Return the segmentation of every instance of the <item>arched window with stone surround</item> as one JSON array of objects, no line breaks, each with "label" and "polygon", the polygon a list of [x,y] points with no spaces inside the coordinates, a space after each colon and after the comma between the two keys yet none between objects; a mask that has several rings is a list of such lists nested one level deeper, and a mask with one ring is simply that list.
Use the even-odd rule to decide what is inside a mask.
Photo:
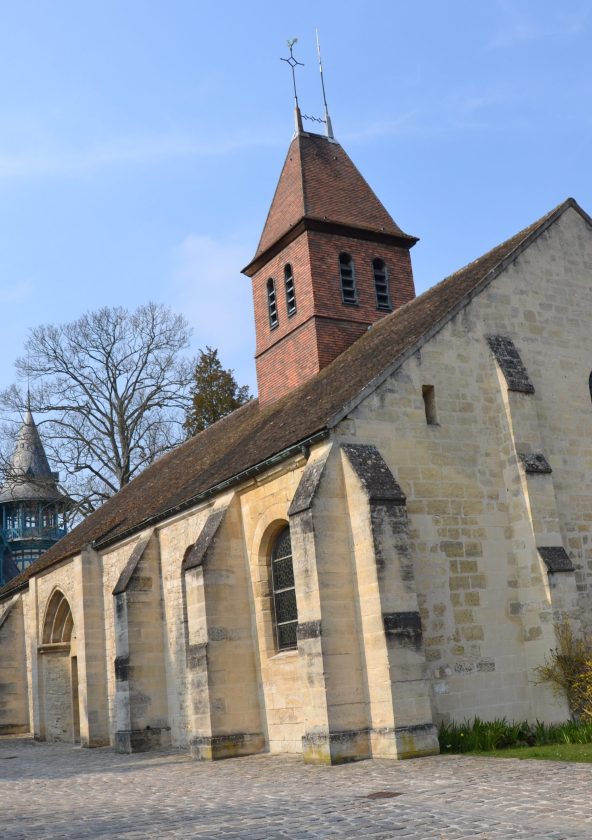
[{"label": "arched window with stone surround", "polygon": [[289,524],[286,525],[278,535],[272,545],[271,558],[271,578],[274,612],[275,638],[277,650],[280,651],[297,648],[297,627],[298,619]]},{"label": "arched window with stone surround", "polygon": [[344,304],[352,305],[356,305],[358,302],[354,264],[353,259],[350,254],[344,252],[339,255],[339,263],[342,298]]}]

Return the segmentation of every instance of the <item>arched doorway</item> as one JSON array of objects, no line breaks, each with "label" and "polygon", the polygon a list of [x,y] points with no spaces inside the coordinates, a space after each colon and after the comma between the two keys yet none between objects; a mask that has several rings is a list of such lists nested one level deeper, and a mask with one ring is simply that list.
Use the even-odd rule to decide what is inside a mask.
[{"label": "arched doorway", "polygon": [[68,600],[60,590],[55,590],[47,606],[43,627],[42,642],[38,649],[43,679],[43,736],[48,740],[78,742],[80,738],[80,730],[76,639],[73,617]]}]

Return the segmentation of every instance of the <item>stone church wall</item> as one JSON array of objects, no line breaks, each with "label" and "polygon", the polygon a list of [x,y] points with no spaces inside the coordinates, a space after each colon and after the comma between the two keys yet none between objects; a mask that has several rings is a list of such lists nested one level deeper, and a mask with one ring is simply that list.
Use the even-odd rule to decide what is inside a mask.
[{"label": "stone church wall", "polygon": [[191,696],[187,666],[186,608],[183,582],[182,567],[185,554],[198,538],[208,518],[209,507],[183,517],[157,531],[160,547],[166,643],[165,647],[169,718],[172,743],[188,748],[192,733],[191,710]]},{"label": "stone church wall", "polygon": [[18,595],[0,606],[0,734],[17,734],[29,731],[28,679],[27,681],[25,622],[22,596]]},{"label": "stone church wall", "polygon": [[[590,521],[592,482],[585,469],[592,456],[592,408],[588,383],[591,366],[589,289],[592,259],[589,231],[578,214],[570,210],[551,228],[345,420],[338,431],[342,441],[374,441],[407,496],[416,581],[428,667],[437,719],[461,719],[472,716],[564,720],[568,713],[565,704],[536,682],[533,669],[556,643],[552,624],[566,616],[589,623]],[[486,340],[492,334],[512,337],[535,389],[533,394],[511,392]],[[564,545],[576,570],[549,574],[537,547]],[[527,474],[521,453],[543,453],[553,473]],[[434,386],[437,423],[427,424],[422,386]]]},{"label": "stone church wall", "polygon": [[74,741],[73,722],[73,712],[71,682],[71,659],[68,651],[61,651],[44,655],[41,661],[43,693],[43,711],[45,726],[45,732],[44,739],[51,741]]},{"label": "stone church wall", "polygon": [[268,476],[264,476],[240,495],[244,547],[248,551],[251,600],[256,628],[258,677],[260,681],[263,721],[270,750],[274,752],[301,752],[304,731],[301,665],[297,650],[276,653],[273,632],[272,606],[269,557],[273,540],[288,522],[288,508],[298,485],[305,459],[282,466]]},{"label": "stone church wall", "polygon": [[[588,382],[592,365],[589,292],[592,263],[591,234],[576,211],[570,210],[337,425],[329,438],[208,502],[101,554],[91,549],[31,579],[27,591],[0,620],[0,639],[19,661],[16,676],[0,665],[0,685],[14,685],[0,694],[0,725],[31,726],[37,738],[72,738],[78,707],[81,743],[90,746],[108,742],[122,750],[148,749],[172,743],[205,760],[260,751],[303,753],[306,760],[329,763],[371,756],[405,757],[436,750],[435,722],[468,717],[563,720],[569,715],[565,703],[535,681],[534,670],[555,643],[554,623],[567,616],[577,626],[591,626],[592,406]],[[273,541],[289,521],[298,613],[298,648],[276,652],[269,558]],[[73,609],[75,644],[69,651],[40,652],[47,604],[58,589]],[[74,690],[72,658],[76,657],[78,695]],[[12,712],[16,701],[23,708],[19,721]]]}]

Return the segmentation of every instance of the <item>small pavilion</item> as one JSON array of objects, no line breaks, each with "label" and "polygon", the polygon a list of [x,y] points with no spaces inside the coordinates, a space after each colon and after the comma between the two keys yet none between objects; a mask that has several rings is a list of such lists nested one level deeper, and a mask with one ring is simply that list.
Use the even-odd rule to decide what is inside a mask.
[{"label": "small pavilion", "polygon": [[59,474],[51,471],[41,439],[30,409],[27,407],[3,484],[0,488],[0,586],[24,569],[45,551],[56,543],[66,532],[66,514],[71,505],[71,500],[58,487]]}]

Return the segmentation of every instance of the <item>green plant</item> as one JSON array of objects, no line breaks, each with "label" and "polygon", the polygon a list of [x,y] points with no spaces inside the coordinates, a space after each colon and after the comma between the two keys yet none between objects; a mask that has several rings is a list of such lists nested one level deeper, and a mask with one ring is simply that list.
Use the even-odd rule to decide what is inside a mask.
[{"label": "green plant", "polygon": [[517,747],[545,746],[563,744],[592,744],[592,721],[569,721],[563,724],[546,724],[537,720],[533,725],[526,721],[510,722],[504,718],[491,721],[484,721],[476,717],[459,724],[454,722],[440,725],[439,738],[441,752],[446,753],[487,752]]},{"label": "green plant", "polygon": [[565,693],[574,719],[592,721],[592,640],[590,636],[576,637],[568,620],[555,625],[557,640],[557,647],[551,650],[544,663],[536,669],[538,683],[549,682],[556,693]]}]

